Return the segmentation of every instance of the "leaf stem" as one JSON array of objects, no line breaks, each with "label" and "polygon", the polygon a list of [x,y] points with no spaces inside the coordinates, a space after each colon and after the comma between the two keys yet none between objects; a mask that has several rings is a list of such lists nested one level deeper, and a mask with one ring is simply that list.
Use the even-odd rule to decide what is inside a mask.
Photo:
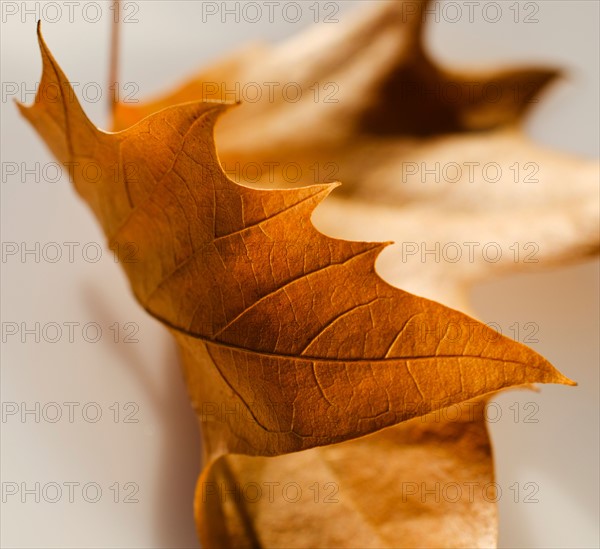
[{"label": "leaf stem", "polygon": [[111,30],[110,56],[109,75],[108,87],[109,111],[110,116],[114,119],[116,105],[119,98],[118,73],[118,69],[120,37],[120,0],[113,0],[113,18]]}]

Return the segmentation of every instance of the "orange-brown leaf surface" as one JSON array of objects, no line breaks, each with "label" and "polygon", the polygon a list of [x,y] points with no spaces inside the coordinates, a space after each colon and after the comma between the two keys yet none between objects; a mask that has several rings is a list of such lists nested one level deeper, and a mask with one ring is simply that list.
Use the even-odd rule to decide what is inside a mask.
[{"label": "orange-brown leaf surface", "polygon": [[497,536],[496,493],[490,444],[483,413],[484,403],[471,401],[350,441],[271,458],[261,458],[233,455],[221,457],[209,471],[197,494],[197,504],[205,529],[203,540],[206,545],[218,547],[275,547],[280,548],[335,547],[393,548],[418,547],[495,547]]},{"label": "orange-brown leaf surface", "polygon": [[[70,166],[74,185],[99,220],[111,246],[133,242],[138,246],[140,261],[123,264],[139,304],[171,330],[180,348],[191,400],[201,422],[208,465],[225,455],[274,456],[311,449],[321,452],[318,462],[335,463],[337,451],[316,448],[358,438],[406,421],[380,437],[388,444],[398,434],[398,442],[410,448],[431,436],[432,446],[448,452],[462,440],[444,432],[425,433],[412,429],[407,421],[505,388],[535,382],[572,383],[534,351],[499,334],[462,313],[388,285],[375,271],[375,260],[386,244],[345,241],[326,236],[311,225],[312,212],[336,185],[321,185],[283,190],[261,190],[233,183],[221,169],[213,137],[215,121],[230,107],[224,104],[193,101],[159,110],[119,133],[102,133],[86,118],[68,81],[39,35],[44,74],[34,105],[20,108],[60,161]],[[219,533],[214,535],[216,507],[203,506],[202,489],[219,470],[206,467],[199,485],[196,503],[201,535],[207,546],[227,544]],[[267,461],[247,462],[235,457],[229,465],[236,471],[253,471]],[[82,177],[82,169],[91,162],[102,168],[99,181],[91,182]],[[395,545],[385,526],[371,524],[384,544]],[[219,421],[205,421],[208,410],[234,410]],[[484,544],[491,531],[483,526],[484,533],[457,544]],[[357,443],[356,451],[370,455],[368,439]],[[272,462],[275,470],[285,470],[286,461]],[[269,528],[262,543],[270,545]],[[437,437],[447,437],[445,444],[434,442]],[[351,546],[352,536],[339,543]]]}]

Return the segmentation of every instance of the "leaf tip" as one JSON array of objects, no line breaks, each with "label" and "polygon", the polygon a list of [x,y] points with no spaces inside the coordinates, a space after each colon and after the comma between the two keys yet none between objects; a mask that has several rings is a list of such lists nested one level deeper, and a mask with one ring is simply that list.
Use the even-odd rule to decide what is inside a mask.
[{"label": "leaf tip", "polygon": [[578,386],[578,383],[564,375],[558,370],[552,366],[552,378],[550,383],[560,384],[568,386]]},{"label": "leaf tip", "polygon": [[42,32],[42,27],[41,23],[42,23],[41,19],[37,21],[36,29],[36,33],[38,41],[39,46],[42,51],[46,51],[47,50],[47,46],[43,37]]},{"label": "leaf tip", "polygon": [[526,346],[523,347],[535,356],[534,361],[537,371],[537,375],[530,379],[527,385],[531,382],[536,383],[544,383],[559,384],[569,386],[577,386],[577,383],[564,375],[545,358]]}]

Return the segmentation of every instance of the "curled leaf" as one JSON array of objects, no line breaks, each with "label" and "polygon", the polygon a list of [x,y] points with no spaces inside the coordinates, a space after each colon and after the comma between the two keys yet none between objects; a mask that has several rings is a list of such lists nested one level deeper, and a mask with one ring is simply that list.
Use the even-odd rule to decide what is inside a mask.
[{"label": "curled leaf", "polygon": [[[191,400],[202,424],[207,462],[199,487],[210,477],[213,462],[224,455],[275,456],[347,441],[507,387],[535,382],[573,384],[534,351],[501,335],[464,314],[388,285],[375,271],[375,260],[386,244],[338,240],[319,232],[310,221],[314,210],[336,185],[320,185],[291,189],[255,189],[235,183],[224,174],[216,152],[213,133],[217,118],[230,107],[224,104],[195,101],[165,108],[118,133],[101,132],[86,118],[68,81],[39,35],[44,74],[35,103],[20,110],[52,148],[57,159],[70,166],[74,185],[101,223],[110,245],[122,250],[133,241],[138,247],[139,262],[123,264],[136,298],[145,309],[168,327],[179,344]],[[203,421],[209,408],[233,410],[219,422]],[[91,162],[101,167],[99,179],[87,181],[83,169]],[[202,519],[206,510],[200,504],[196,511],[204,540],[213,539]],[[421,441],[419,432],[407,430],[403,436]],[[50,102],[49,87],[58,92]],[[334,449],[325,458],[336,458]]]}]

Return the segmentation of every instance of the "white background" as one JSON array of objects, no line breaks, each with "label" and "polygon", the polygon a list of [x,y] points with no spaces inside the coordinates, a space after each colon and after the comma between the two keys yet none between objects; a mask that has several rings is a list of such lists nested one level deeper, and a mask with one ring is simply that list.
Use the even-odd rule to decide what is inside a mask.
[{"label": "white background", "polygon": [[[73,503],[69,503],[66,488],[59,503],[22,503],[15,495],[2,505],[2,547],[20,548],[63,547],[127,548],[196,547],[191,501],[199,464],[198,434],[172,345],[166,332],[134,303],[121,270],[106,250],[98,263],[86,262],[78,250],[72,264],[65,257],[55,264],[7,258],[2,264],[2,322],[32,323],[99,322],[104,334],[98,343],[86,343],[78,327],[72,344],[65,334],[57,344],[12,338],[2,348],[2,403],[79,402],[74,422],[21,421],[16,415],[2,421],[2,482],[28,483],[79,482]],[[479,317],[506,327],[514,323],[537,322],[539,343],[532,345],[564,373],[579,382],[579,387],[544,386],[540,393],[511,392],[498,398],[504,417],[490,425],[496,454],[498,481],[504,492],[499,504],[502,547],[598,547],[598,269],[595,260],[581,265],[490,281],[473,289],[473,305]],[[487,23],[478,11],[472,24],[466,17],[427,28],[431,52],[445,65],[487,67],[541,63],[567,69],[567,77],[547,95],[528,121],[527,132],[543,144],[589,156],[598,155],[598,2],[537,1],[539,23],[514,23],[511,2],[500,2],[505,14],[497,24]],[[129,13],[139,22],[123,25],[121,81],[138,83],[140,99],[167,89],[207,62],[251,39],[278,41],[311,24],[310,2],[302,2],[306,16],[295,25],[277,15],[275,23],[222,23],[215,17],[203,25],[200,2],[137,1]],[[86,207],[78,200],[65,177],[56,183],[34,182],[31,175],[24,184],[14,177],[2,182],[2,241],[7,242],[103,243],[103,237]],[[48,11],[42,28],[47,42],[71,81],[104,85],[107,73],[110,3],[99,2],[102,17],[94,24],[95,10],[82,1],[70,23],[66,6],[61,2],[62,14],[55,23],[56,11]],[[39,77],[41,64],[35,37],[36,14],[24,15],[24,6],[43,15],[45,2],[2,2],[2,82],[32,89]],[[41,165],[53,160],[40,139],[19,116],[11,98],[2,97],[2,161]],[[538,503],[514,503],[510,485],[534,482],[539,486]],[[509,405],[539,404],[538,424],[514,423]],[[114,343],[110,324],[138,323],[137,343]],[[138,484],[137,503],[114,503],[114,482]],[[114,422],[111,404],[137,403],[137,423]],[[106,127],[105,100],[83,104],[96,124]],[[104,414],[98,423],[89,423],[80,415],[84,403],[97,402]],[[104,490],[98,503],[84,502],[80,486],[96,482]],[[359,2],[340,2],[340,16]],[[17,15],[6,15],[9,3],[18,7]]]}]

